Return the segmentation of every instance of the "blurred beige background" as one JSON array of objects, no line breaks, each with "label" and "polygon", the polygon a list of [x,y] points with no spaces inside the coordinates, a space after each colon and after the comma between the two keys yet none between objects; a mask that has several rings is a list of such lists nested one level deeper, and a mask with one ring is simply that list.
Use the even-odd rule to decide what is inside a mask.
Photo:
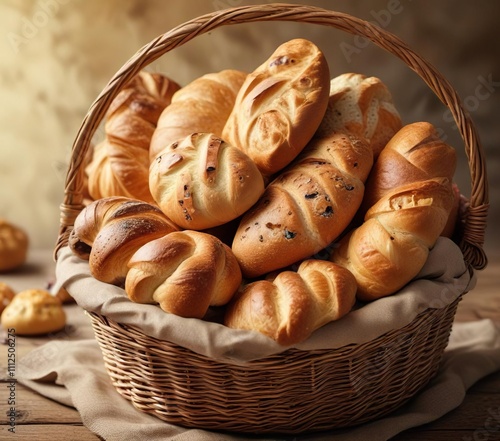
[{"label": "blurred beige background", "polygon": [[[197,16],[228,7],[271,2],[265,1],[215,0],[1,0],[0,6],[0,216],[23,227],[30,235],[32,247],[54,247],[59,229],[59,205],[62,201],[65,177],[74,138],[89,107],[110,78],[143,45],[175,26]],[[500,164],[498,118],[500,111],[500,26],[500,2],[487,1],[377,0],[366,2],[304,0],[296,3],[309,4],[345,12],[377,23],[400,37],[438,68],[457,90],[480,132],[488,160],[491,209],[485,249],[491,253],[500,249],[496,226],[500,219]],[[327,55],[333,77],[347,71],[379,76],[388,86],[406,123],[426,119],[436,125],[460,154],[456,179],[464,194],[470,195],[468,169],[462,142],[445,106],[440,103],[421,80],[401,62],[375,46],[351,35],[328,27],[280,22],[223,27],[195,39],[152,63],[147,69],[166,74],[183,85],[200,75],[230,67],[250,71],[266,59],[276,46],[291,38],[301,37],[312,39]]]}]

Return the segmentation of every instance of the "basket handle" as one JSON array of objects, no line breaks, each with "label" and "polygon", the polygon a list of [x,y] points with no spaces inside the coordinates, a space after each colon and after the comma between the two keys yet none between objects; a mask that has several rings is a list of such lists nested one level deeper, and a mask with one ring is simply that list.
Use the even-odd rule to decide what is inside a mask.
[{"label": "basket handle", "polygon": [[72,156],[66,177],[64,199],[60,207],[61,213],[59,235],[54,254],[55,259],[59,249],[66,244],[72,226],[77,215],[83,208],[84,160],[93,136],[112,101],[129,81],[146,66],[171,50],[182,45],[194,38],[221,26],[262,21],[292,21],[333,27],[351,34],[367,38],[380,47],[397,57],[421,77],[438,98],[449,108],[465,144],[465,151],[469,165],[471,181],[471,194],[459,245],[464,255],[464,259],[472,268],[483,269],[487,264],[487,258],[483,248],[489,204],[487,174],[484,154],[478,135],[470,117],[453,87],[432,65],[417,54],[395,35],[367,21],[342,13],[316,7],[291,4],[267,4],[265,5],[236,7],[204,15],[184,23],[161,35],[143,47],[123,65],[106,86],[91,106],[78,132],[73,145]]}]

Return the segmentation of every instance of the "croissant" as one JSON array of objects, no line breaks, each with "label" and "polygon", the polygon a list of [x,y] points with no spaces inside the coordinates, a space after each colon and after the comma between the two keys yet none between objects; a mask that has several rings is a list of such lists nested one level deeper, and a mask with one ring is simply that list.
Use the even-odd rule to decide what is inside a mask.
[{"label": "croissant", "polygon": [[164,215],[159,208],[145,202],[117,196],[97,200],[86,206],[79,214],[75,220],[73,228],[68,239],[68,246],[76,256],[89,261],[90,271],[96,280],[117,285],[122,284],[128,271],[128,261],[135,251],[147,242],[179,229],[174,223]]},{"label": "croissant", "polygon": [[361,203],[364,191],[364,183],[373,162],[371,149],[365,141],[349,134],[337,132],[329,138],[312,140],[293,164],[268,185],[264,193],[257,203],[242,217],[232,244],[232,249],[239,262],[245,277],[252,278],[289,265],[313,255],[323,249],[339,236],[350,223]]},{"label": "croissant", "polygon": [[376,159],[380,152],[391,138],[402,126],[401,118],[393,102],[392,95],[384,83],[378,78],[355,73],[345,73],[332,79],[330,83],[330,95],[327,109],[315,136],[323,137],[328,136],[333,132],[347,130],[358,136],[366,138],[372,147],[374,159]]},{"label": "croissant", "polygon": [[196,79],[176,92],[172,98],[170,106],[166,107],[159,118],[158,123],[151,140],[150,151],[150,159],[151,163],[159,154],[162,150],[172,143],[180,140],[195,132],[210,132],[220,137],[225,123],[231,112],[238,92],[247,74],[238,70],[228,69],[219,72],[206,74]]},{"label": "croissant", "polygon": [[221,225],[239,217],[255,203],[264,191],[264,180],[258,168],[246,154],[210,133],[193,133],[180,142],[174,143],[163,150],[151,165],[149,181],[150,190],[157,204],[172,221],[184,229],[201,230]]},{"label": "croissant", "polygon": [[408,184],[400,187],[387,194],[368,210],[363,224],[346,235],[332,252],[331,260],[351,271],[356,278],[358,287],[357,296],[360,301],[370,301],[393,294],[413,279],[421,269],[427,259],[430,250],[434,245],[447,221],[454,199],[450,182],[444,177]]},{"label": "croissant", "polygon": [[203,318],[207,312],[209,307],[225,305],[232,297],[240,285],[242,278],[238,264],[229,247],[213,236],[200,232],[187,230],[173,233],[147,243],[136,251],[129,261],[129,270],[125,283],[125,291],[133,302],[158,304],[166,312],[189,318]]},{"label": "croissant", "polygon": [[124,196],[149,202],[154,202],[148,188],[149,164],[149,146],[159,117],[163,109],[169,105],[174,92],[180,88],[178,84],[159,74],[151,74],[143,71],[138,74],[118,95],[112,102],[106,115],[105,130],[105,139],[94,148],[94,152],[90,163],[86,168],[88,183],[88,192],[94,200],[101,198],[113,196]]},{"label": "croissant", "polygon": [[353,275],[346,269],[328,261],[311,259],[303,261],[297,271],[284,271],[279,273],[274,280],[260,280],[244,286],[228,305],[223,323],[230,328],[254,330],[268,336],[282,345],[293,345],[305,340],[316,330],[327,323],[341,318],[351,310],[355,303],[356,281]]},{"label": "croissant", "polygon": [[256,164],[265,176],[269,176],[279,171],[291,162],[307,144],[318,127],[325,112],[328,101],[329,70],[327,62],[322,52],[312,42],[302,39],[294,39],[283,44],[260,66],[248,75],[238,94],[232,111],[223,130],[222,138],[244,151]]}]

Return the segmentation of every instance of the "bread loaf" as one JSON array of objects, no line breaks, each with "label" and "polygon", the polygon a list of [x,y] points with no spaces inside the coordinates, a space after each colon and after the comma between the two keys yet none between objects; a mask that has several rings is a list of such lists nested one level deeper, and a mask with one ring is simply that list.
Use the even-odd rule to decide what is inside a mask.
[{"label": "bread loaf", "polygon": [[229,304],[225,316],[224,324],[230,328],[254,330],[268,336],[282,345],[292,345],[304,341],[315,331],[327,323],[341,318],[351,310],[355,302],[356,282],[352,274],[344,268],[324,260],[305,260],[299,267],[297,272],[283,271],[273,280],[262,280],[251,283],[243,287]]},{"label": "bread loaf", "polygon": [[223,131],[222,138],[244,151],[257,165],[264,175],[271,175],[282,169],[296,157],[311,138],[321,122],[327,106],[329,89],[329,70],[327,62],[321,51],[313,43],[303,39],[295,39],[282,44],[264,63],[248,75],[238,94],[234,107]]},{"label": "bread loaf", "polygon": [[253,278],[277,269],[282,268],[309,257],[323,249],[339,236],[350,223],[361,203],[364,191],[364,183],[372,163],[372,151],[366,142],[348,134],[339,132],[326,139],[314,139],[292,165],[268,185],[262,197],[242,218],[233,241],[232,248],[246,277]]},{"label": "bread loaf", "polygon": [[196,79],[182,88],[173,95],[171,104],[162,113],[151,140],[150,151],[150,161],[154,160],[164,148],[173,143],[182,139],[195,132],[210,132],[220,137],[224,126],[233,106],[238,92],[246,77],[246,73],[232,69],[227,69],[219,72],[206,74]]},{"label": "bread loaf", "polygon": [[194,133],[179,142],[174,143],[161,152],[151,165],[149,183],[151,192],[156,202],[163,212],[176,224],[185,229],[202,230],[226,223],[240,216],[255,203],[264,191],[264,181],[258,169],[251,159],[241,151],[211,133]]},{"label": "bread loaf", "polygon": [[382,197],[393,189],[405,184],[440,177],[445,177],[451,182],[455,173],[456,163],[456,152],[453,148],[440,139],[438,132],[432,124],[427,122],[416,122],[404,126],[391,138],[375,162],[367,182],[363,205],[367,210]]},{"label": "bread loaf", "polygon": [[394,104],[391,93],[382,81],[378,78],[355,73],[345,73],[332,79],[330,83],[330,95],[327,110],[315,136],[321,137],[328,136],[333,132],[340,130],[348,130],[357,136],[366,138],[372,147],[374,158],[377,158],[379,153],[390,139],[402,126],[401,118]]},{"label": "bread loaf", "polygon": [[340,241],[339,247],[334,249],[331,257],[332,261],[350,270],[356,278],[358,286],[357,296],[359,300],[370,301],[393,294],[413,279],[421,269],[427,259],[430,250],[434,245],[447,220],[453,201],[451,183],[445,178],[438,178],[404,185],[387,194],[367,211],[363,225],[353,230]]},{"label": "bread loaf", "polygon": [[95,146],[92,159],[86,168],[88,183],[88,192],[94,200],[101,198],[113,196],[124,196],[150,202],[154,202],[148,188],[149,164],[149,148],[152,136],[161,113],[164,108],[169,105],[173,94],[181,86],[162,75],[140,72],[117,96],[112,102],[106,115],[105,124],[105,139]]},{"label": "bread loaf", "polygon": [[136,251],[129,263],[130,269],[125,280],[125,291],[133,302],[158,304],[166,312],[189,318],[203,318],[211,306],[220,306],[226,304],[237,290],[241,282],[241,274],[238,264],[229,247],[213,236],[200,232],[187,230],[169,234],[146,244]]},{"label": "bread loaf", "polygon": [[11,302],[15,295],[15,293],[11,287],[5,283],[4,282],[0,282],[0,315],[4,310],[7,305]]},{"label": "bread loaf", "polygon": [[0,273],[14,270],[22,266],[26,261],[28,253],[29,243],[29,238],[26,232],[18,226],[4,219],[0,219]]},{"label": "bread loaf", "polygon": [[92,202],[81,211],[75,220],[74,227],[69,236],[68,245],[75,255],[83,259],[88,259],[91,273],[95,279],[104,282],[119,285],[123,283],[128,270],[127,264],[130,258],[137,249],[147,242],[178,230],[177,226],[169,220],[159,208],[145,202],[123,197],[109,197]]}]

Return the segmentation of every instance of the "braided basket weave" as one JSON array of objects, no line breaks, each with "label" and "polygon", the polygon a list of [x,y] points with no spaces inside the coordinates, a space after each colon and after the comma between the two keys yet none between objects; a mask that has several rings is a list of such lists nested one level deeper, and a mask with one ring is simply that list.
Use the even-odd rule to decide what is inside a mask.
[{"label": "braided basket weave", "polygon": [[[93,312],[89,314],[108,371],[115,388],[137,408],[172,424],[216,430],[259,433],[297,433],[352,426],[378,418],[396,409],[426,385],[436,372],[447,343],[459,298],[451,304],[439,309],[429,309],[418,315],[413,322],[367,343],[347,346],[334,350],[301,351],[294,349],[241,365],[217,362],[165,340],[159,340],[143,334],[140,330],[117,323]],[[196,37],[221,26],[260,21],[293,21],[333,27],[368,39],[398,58],[419,75],[436,95],[451,111],[464,142],[470,170],[471,190],[468,207],[461,222],[459,244],[470,271],[485,268],[487,261],[483,248],[488,206],[488,190],[484,157],[477,133],[456,92],[440,73],[395,36],[367,22],[345,14],[308,6],[277,4],[268,4],[257,6],[244,6],[208,14],[185,23],[160,36],[142,48],[117,72],[92,105],[75,139],[61,210],[60,231],[55,253],[66,244],[76,217],[83,208],[84,160],[92,139],[110,104],[120,91],[139,71],[162,55]]]}]

